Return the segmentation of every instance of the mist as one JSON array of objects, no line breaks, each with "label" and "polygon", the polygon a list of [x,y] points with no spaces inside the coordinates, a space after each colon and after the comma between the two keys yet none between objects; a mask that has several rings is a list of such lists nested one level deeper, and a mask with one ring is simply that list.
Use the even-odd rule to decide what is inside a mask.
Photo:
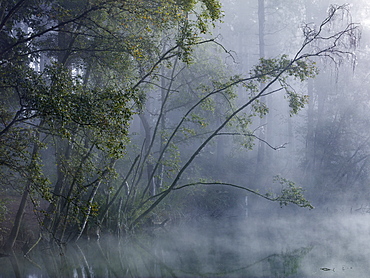
[{"label": "mist", "polygon": [[7,0],[0,4],[0,92],[0,277],[369,277],[370,166],[369,21],[370,4],[359,0],[340,3],[329,1],[214,0],[182,1],[113,1],[109,2],[21,1],[17,4]]},{"label": "mist", "polygon": [[[368,255],[369,215],[360,213],[343,213],[335,215],[322,212],[313,214],[309,213],[302,215],[286,217],[275,217],[251,218],[241,221],[226,219],[203,218],[173,227],[153,229],[142,234],[118,240],[111,236],[102,237],[99,241],[89,242],[82,240],[76,244],[71,244],[65,249],[63,254],[54,254],[56,260],[60,260],[62,267],[55,269],[59,275],[78,277],[240,277],[367,277],[369,269],[367,261]],[[42,254],[35,252],[28,258],[19,258],[24,273],[29,273],[29,277],[39,277],[45,275],[41,267],[46,269],[51,266],[34,264]],[[12,276],[11,272],[2,261],[2,277]]]}]

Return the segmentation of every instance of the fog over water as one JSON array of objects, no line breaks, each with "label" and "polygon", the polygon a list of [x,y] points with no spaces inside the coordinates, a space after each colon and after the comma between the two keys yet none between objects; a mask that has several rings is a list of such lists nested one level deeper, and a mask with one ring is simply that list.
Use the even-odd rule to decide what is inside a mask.
[{"label": "fog over water", "polygon": [[194,226],[177,228],[172,236],[176,238],[174,244],[167,241],[170,237],[164,235],[165,241],[164,246],[172,246],[161,254],[170,265],[183,270],[188,264],[192,263],[187,274],[196,276],[223,277],[367,277],[369,270],[368,258],[369,248],[368,238],[369,234],[369,215],[344,212],[337,214],[320,213],[314,212],[301,215],[281,216],[272,217],[268,215],[255,219],[251,217],[238,223],[217,223],[213,222],[201,225],[201,227]]},{"label": "fog over water", "polygon": [[[119,277],[368,277],[370,267],[368,263],[369,249],[369,215],[365,213],[344,211],[339,213],[317,212],[313,211],[285,216],[268,216],[255,218],[251,217],[238,221],[227,219],[206,219],[176,226],[156,229],[128,241],[123,239],[119,241],[114,237],[102,237],[99,243],[81,241],[76,245],[72,245],[66,248],[64,266],[71,270],[59,269],[60,273],[74,273],[74,277],[102,277],[106,276]],[[36,273],[32,277],[44,277],[37,268],[25,259],[23,267],[31,273]],[[155,238],[155,243],[149,240]],[[55,254],[57,261],[59,255]]]}]

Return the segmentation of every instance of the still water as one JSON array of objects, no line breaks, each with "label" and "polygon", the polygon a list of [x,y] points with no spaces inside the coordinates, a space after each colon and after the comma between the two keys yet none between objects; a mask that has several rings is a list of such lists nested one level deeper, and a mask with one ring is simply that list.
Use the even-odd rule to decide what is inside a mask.
[{"label": "still water", "polygon": [[[40,247],[27,258],[18,257],[21,267],[22,277],[167,277],[369,277],[370,265],[368,261],[370,248],[370,215],[366,213],[325,213],[318,211],[280,217],[276,215],[253,217],[242,219],[198,219],[175,225],[151,229],[141,236],[128,236],[119,240],[113,236],[99,239],[99,241],[81,242],[75,245],[65,246],[61,249],[47,250]],[[8,258],[0,258],[0,277],[12,277],[13,275]]]}]

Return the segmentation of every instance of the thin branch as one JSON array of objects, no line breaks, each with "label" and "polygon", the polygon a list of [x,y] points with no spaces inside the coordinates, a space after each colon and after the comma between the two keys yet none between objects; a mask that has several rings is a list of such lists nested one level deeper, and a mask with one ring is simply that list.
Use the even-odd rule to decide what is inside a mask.
[{"label": "thin branch", "polygon": [[14,7],[10,9],[8,13],[4,18],[0,24],[0,30],[4,27],[6,23],[10,18],[15,13],[22,7],[23,3],[27,1],[28,0],[20,0]]},{"label": "thin branch", "polygon": [[[161,121],[162,117],[164,117],[164,112],[167,101],[169,97],[174,79],[175,72],[178,59],[176,59],[174,65],[173,69],[171,74],[170,83],[167,88],[165,96],[161,105],[160,112],[154,129],[151,142],[149,147],[147,151],[147,156],[146,154],[145,160],[149,155],[152,148],[154,144],[156,135]],[[143,199],[144,195],[149,188],[155,173],[158,169],[159,163],[156,163],[151,174],[149,178],[148,183],[143,193],[142,197]]]},{"label": "thin branch", "polygon": [[[193,153],[191,156],[179,171],[174,179],[168,188],[164,191],[162,195],[157,199],[145,210],[131,223],[130,228],[134,227],[138,223],[158,205],[175,187],[185,171],[189,167],[193,161],[198,155],[220,131],[238,114],[247,107],[249,106],[262,96],[288,69],[297,61],[300,60],[300,56],[297,54],[295,58],[290,63],[274,76],[274,78],[257,94],[231,114],[224,122],[220,124],[218,128],[207,138],[204,141]],[[241,79],[226,85],[226,86],[208,94],[200,100],[191,108],[188,111],[182,119],[168,140],[165,147],[160,156],[160,160],[163,157],[164,151],[169,145],[171,141],[179,129],[182,124],[190,113],[194,109],[207,98],[212,95],[225,90],[247,79],[253,79],[257,77],[249,77],[251,78]],[[304,50],[301,48],[299,52],[300,53]]]},{"label": "thin branch", "polygon": [[10,46],[6,48],[2,51],[0,53],[0,57],[10,50],[17,46],[21,44],[27,43],[36,38],[43,36],[43,35],[56,30],[64,26],[77,21],[85,17],[90,13],[103,8],[103,6],[94,6],[77,16],[72,19],[62,22],[40,32],[26,38],[18,41]]},{"label": "thin branch", "polygon": [[135,159],[130,168],[126,176],[120,186],[117,190],[113,197],[106,207],[104,209],[102,212],[100,222],[102,222],[106,215],[109,209],[115,201],[120,193],[123,187],[124,187],[127,185],[127,181],[131,174],[140,156],[138,154]]},{"label": "thin branch", "polygon": [[179,190],[188,187],[198,185],[223,185],[243,190],[251,193],[270,201],[275,201],[279,200],[279,197],[270,197],[269,195],[265,195],[260,193],[256,190],[255,190],[245,187],[242,186],[229,183],[219,182],[194,182],[196,183],[191,183],[182,185],[174,188],[173,190]]},{"label": "thin branch", "polygon": [[233,136],[238,135],[242,136],[246,136],[253,137],[267,145],[270,148],[274,150],[277,150],[285,148],[288,143],[285,143],[279,146],[275,147],[270,144],[265,140],[259,137],[252,133],[248,133],[230,132],[220,132],[222,133],[218,133],[218,135],[222,135]]},{"label": "thin branch", "polygon": [[22,119],[24,118],[20,119],[19,120],[19,116],[25,111],[26,111],[26,110],[22,108],[23,109],[18,110],[15,114],[13,118],[5,127],[1,132],[0,130],[0,136],[2,136],[9,131],[9,130],[14,124],[23,120],[27,120],[29,118]]}]

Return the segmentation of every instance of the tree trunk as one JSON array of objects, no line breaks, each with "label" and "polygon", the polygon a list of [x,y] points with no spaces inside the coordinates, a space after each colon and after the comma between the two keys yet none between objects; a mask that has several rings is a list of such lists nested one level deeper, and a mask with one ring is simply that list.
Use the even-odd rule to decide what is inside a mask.
[{"label": "tree trunk", "polygon": [[[23,217],[29,194],[32,182],[31,180],[28,180],[23,192],[21,200],[14,222],[13,226],[4,247],[5,252],[10,255],[11,264],[12,264],[14,272],[16,277],[20,277],[19,267],[17,259],[13,248],[19,233],[19,231],[23,221]],[[31,157],[30,168],[36,163],[36,157],[39,151],[39,147],[37,142],[34,143],[32,155]],[[39,135],[37,132],[37,138]]]},{"label": "tree trunk", "polygon": [[[258,12],[259,34],[259,57],[264,59],[265,55],[265,1],[263,0],[258,0]],[[261,167],[262,166],[260,165],[264,163],[265,155],[265,144],[261,140],[258,144],[257,167]],[[266,118],[261,116],[260,120],[260,124],[258,137],[265,141],[266,137]],[[265,85],[266,84],[262,83],[260,85],[260,91],[262,91]],[[262,97],[260,102],[264,103],[267,99],[264,97]]]}]

